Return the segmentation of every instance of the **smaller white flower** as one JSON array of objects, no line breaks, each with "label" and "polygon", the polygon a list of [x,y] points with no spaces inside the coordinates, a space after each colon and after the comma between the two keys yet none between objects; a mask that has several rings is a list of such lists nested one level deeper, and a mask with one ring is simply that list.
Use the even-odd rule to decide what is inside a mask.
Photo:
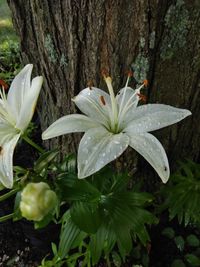
[{"label": "smaller white flower", "polygon": [[43,78],[40,76],[34,78],[31,83],[31,74],[33,66],[30,64],[24,67],[14,79],[10,87],[7,98],[3,87],[0,91],[1,100],[0,98],[0,181],[4,186],[8,188],[12,188],[13,184],[13,155],[14,149],[20,137],[24,132],[28,126],[32,118],[35,108],[36,104],[42,84]]},{"label": "smaller white flower", "polygon": [[168,160],[164,149],[158,140],[152,135],[149,132],[159,129],[178,122],[191,114],[190,110],[175,108],[167,105],[159,104],[150,104],[137,106],[141,96],[140,91],[147,81],[137,89],[134,90],[128,86],[128,79],[125,87],[120,90],[117,96],[114,95],[111,78],[109,77],[104,77],[108,88],[109,94],[100,89],[93,87],[82,90],[73,100],[77,106],[86,116],[77,114],[64,116],[55,122],[43,133],[42,138],[47,139],[67,133],[78,132],[85,132],[85,133],[79,145],[78,154],[78,178],[84,178],[96,172],[109,163],[121,155],[129,145],[144,157],[152,166],[156,171],[164,183],[168,180],[170,174]]}]

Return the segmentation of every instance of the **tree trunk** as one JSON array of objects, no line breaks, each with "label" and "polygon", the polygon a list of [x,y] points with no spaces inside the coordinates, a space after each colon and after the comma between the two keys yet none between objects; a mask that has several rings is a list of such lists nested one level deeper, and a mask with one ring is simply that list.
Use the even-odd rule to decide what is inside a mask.
[{"label": "tree trunk", "polygon": [[[43,130],[61,116],[75,112],[75,107],[70,99],[86,86],[88,81],[92,81],[94,85],[100,88],[106,88],[100,73],[102,69],[107,69],[112,77],[116,91],[125,84],[126,77],[125,73],[128,69],[133,68],[135,80],[132,81],[132,85],[142,82],[146,77],[150,83],[145,93],[148,97],[148,102],[156,102],[173,105],[178,107],[190,109],[193,115],[178,124],[155,133],[165,147],[172,162],[185,157],[195,160],[199,160],[200,144],[200,114],[199,110],[200,94],[200,55],[199,51],[200,35],[200,3],[196,0],[179,0],[173,1],[143,0],[139,1],[129,0],[41,0],[7,0],[13,15],[14,24],[21,39],[21,55],[23,64],[30,62],[34,64],[36,73],[44,76],[45,80],[39,103],[39,114],[41,121],[41,126]],[[63,151],[76,151],[80,136],[74,134],[50,140],[50,145],[60,145]],[[133,169],[133,163],[129,153],[129,162]]]}]

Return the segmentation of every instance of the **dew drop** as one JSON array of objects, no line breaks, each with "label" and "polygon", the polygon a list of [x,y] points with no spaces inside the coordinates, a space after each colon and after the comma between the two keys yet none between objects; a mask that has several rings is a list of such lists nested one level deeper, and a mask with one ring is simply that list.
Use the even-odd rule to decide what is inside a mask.
[{"label": "dew drop", "polygon": [[115,144],[120,144],[120,142],[118,141],[114,141]]}]

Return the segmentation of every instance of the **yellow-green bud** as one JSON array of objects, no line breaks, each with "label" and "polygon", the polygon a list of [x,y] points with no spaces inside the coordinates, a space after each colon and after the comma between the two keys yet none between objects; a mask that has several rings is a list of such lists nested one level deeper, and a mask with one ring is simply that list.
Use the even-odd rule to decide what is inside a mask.
[{"label": "yellow-green bud", "polygon": [[22,216],[26,218],[28,220],[39,221],[43,219],[48,213],[54,209],[57,202],[57,197],[55,192],[51,190],[48,184],[43,182],[38,182],[40,183],[29,183],[23,190],[21,194],[20,211],[21,209]]}]

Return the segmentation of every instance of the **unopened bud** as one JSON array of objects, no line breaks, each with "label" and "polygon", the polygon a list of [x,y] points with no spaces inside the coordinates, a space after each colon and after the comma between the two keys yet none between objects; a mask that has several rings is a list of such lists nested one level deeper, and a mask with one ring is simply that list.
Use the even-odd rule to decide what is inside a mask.
[{"label": "unopened bud", "polygon": [[23,190],[21,196],[20,209],[23,217],[24,217],[28,220],[39,221],[43,219],[47,214],[55,208],[57,201],[57,197],[55,192],[51,190],[48,184],[43,182],[38,182],[40,183],[29,183]]}]

